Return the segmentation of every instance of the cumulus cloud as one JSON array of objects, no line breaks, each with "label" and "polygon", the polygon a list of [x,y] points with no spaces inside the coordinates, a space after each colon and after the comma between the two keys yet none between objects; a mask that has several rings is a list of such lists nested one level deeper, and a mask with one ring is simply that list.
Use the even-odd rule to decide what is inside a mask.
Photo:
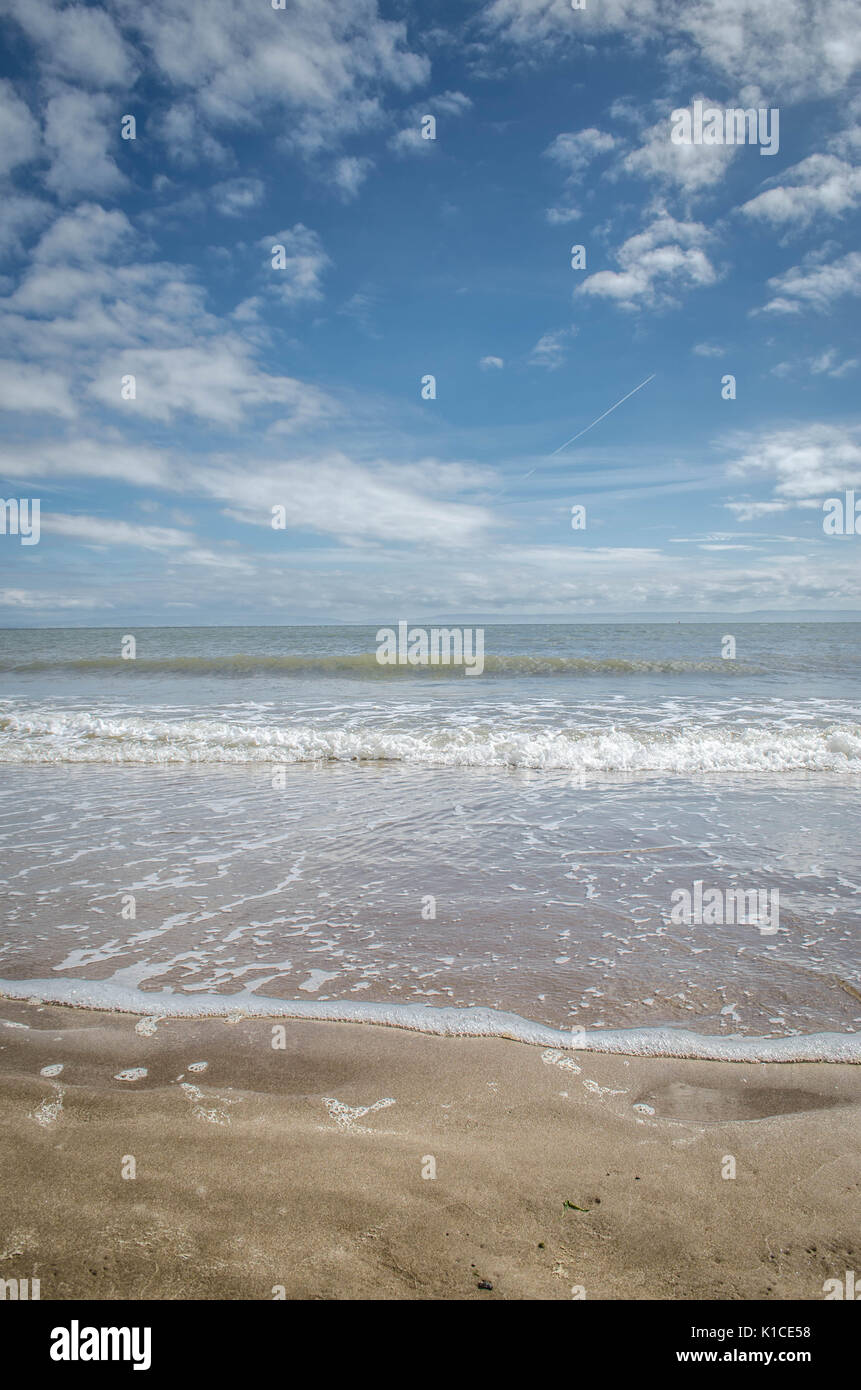
[{"label": "cumulus cloud", "polygon": [[[773,479],[774,499],[769,505],[772,510],[782,509],[773,503],[788,505],[804,499],[817,499],[833,492],[853,487],[861,481],[861,428],[816,422],[754,435],[740,435],[726,442],[729,454],[728,475],[735,478],[762,477]],[[741,503],[750,515],[750,503]]]},{"label": "cumulus cloud", "polygon": [[0,174],[7,174],[10,170],[35,158],[39,151],[40,139],[39,127],[26,104],[17,94],[11,82],[4,79],[0,81]]},{"label": "cumulus cloud", "polygon": [[84,195],[100,196],[118,194],[128,183],[109,150],[119,144],[120,115],[110,97],[67,88],[50,97],[45,107],[45,147],[53,161],[44,179],[49,190],[66,200]]},{"label": "cumulus cloud", "polygon": [[[294,227],[261,239],[259,245],[267,254],[266,266],[271,290],[291,306],[304,301],[314,301],[322,298],[321,280],[324,272],[331,263],[323,248],[318,233],[298,222]],[[273,249],[277,246],[284,246],[284,266],[276,269],[272,264]]]},{"label": "cumulus cloud", "polygon": [[647,228],[625,241],[616,254],[619,270],[600,271],[588,276],[576,293],[611,299],[626,310],[674,303],[675,294],[684,290],[711,285],[717,280],[717,274],[704,249],[709,239],[707,228],[699,222],[680,222],[666,214],[660,214]]},{"label": "cumulus cloud", "polygon": [[62,7],[53,0],[6,0],[4,7],[32,42],[47,75],[104,88],[129,85],[133,81],[136,66],[131,47],[124,41],[116,21],[105,9],[83,4],[68,4]]},{"label": "cumulus cloud", "polygon": [[569,0],[490,0],[482,12],[485,28],[530,56],[547,47],[594,42],[602,37],[621,36],[634,47],[657,42],[662,45],[675,73],[686,63],[704,65],[733,84],[760,88],[768,100],[787,102],[832,95],[848,84],[861,56],[861,12],[854,0],[818,0],[813,16],[807,0],[611,0],[573,12]]},{"label": "cumulus cloud", "polygon": [[447,117],[451,118],[463,116],[472,107],[472,99],[458,91],[447,91],[414,105],[401,117],[406,123],[389,139],[389,147],[395,154],[404,155],[422,153],[427,154],[434,148],[437,142],[424,136],[422,132],[422,123],[426,115],[434,116],[435,121]]},{"label": "cumulus cloud", "polygon": [[772,186],[743,204],[739,210],[745,215],[773,225],[791,224],[799,228],[825,217],[838,217],[856,208],[861,202],[861,169],[831,154],[813,154],[785,171],[779,181],[771,180]]},{"label": "cumulus cloud", "polygon": [[52,212],[51,205],[44,200],[31,195],[5,190],[0,198],[0,255],[20,254],[23,250],[25,239],[51,218]]},{"label": "cumulus cloud", "polygon": [[373,166],[373,161],[368,158],[362,158],[354,156],[345,156],[336,161],[331,172],[331,179],[332,185],[345,202],[353,200],[358,194],[360,188]]},{"label": "cumulus cloud", "polygon": [[0,304],[0,325],[8,343],[23,357],[86,374],[109,346],[124,348],[155,343],[164,346],[212,334],[220,327],[217,319],[206,311],[204,293],[187,269],[167,263],[138,260],[143,246],[124,213],[94,204],[83,204],[55,220],[38,242],[18,286]]},{"label": "cumulus cloud", "polygon": [[[669,114],[643,133],[641,144],[623,157],[618,167],[620,171],[655,182],[664,188],[673,189],[687,195],[696,195],[718,183],[724,178],[730,164],[738,152],[739,147],[732,145],[696,145],[674,144],[670,138],[671,125]],[[704,99],[704,106],[713,106],[718,104]]]},{"label": "cumulus cloud", "polygon": [[430,114],[442,113],[444,115],[459,116],[464,114],[473,106],[472,99],[462,92],[455,90],[449,90],[430,98],[428,110]]},{"label": "cumulus cloud", "polygon": [[[186,267],[137,259],[144,248],[123,212],[83,203],[55,220],[39,240],[17,288],[0,303],[0,327],[19,361],[6,363],[0,375],[0,397],[11,407],[72,419],[81,407],[100,405],[137,430],[143,420],[169,422],[183,415],[229,431],[250,417],[281,434],[307,428],[339,413],[331,396],[311,384],[263,368],[256,359],[265,339],[256,329],[259,307],[246,301],[232,323],[208,311],[205,292]],[[328,260],[315,233],[300,224],[261,243],[270,254],[273,243],[286,246],[286,268],[280,272],[266,268],[281,299],[290,305],[321,298],[320,277]],[[69,455],[89,474],[90,466],[74,447]],[[128,399],[128,378],[134,378],[135,395]]]},{"label": "cumulus cloud", "polygon": [[558,134],[544,152],[545,157],[549,158],[561,168],[568,183],[577,183],[593,160],[615,148],[617,142],[614,136],[590,126],[578,132],[566,132]]},{"label": "cumulus cloud", "polygon": [[249,177],[240,177],[220,182],[212,187],[211,194],[216,210],[225,216],[232,217],[244,216],[262,203],[265,190],[263,182],[259,178]]},{"label": "cumulus cloud", "polygon": [[137,239],[131,224],[125,214],[118,210],[107,210],[97,204],[85,202],[56,218],[42,236],[30,255],[33,264],[44,265],[67,263],[75,266],[94,265],[109,257],[134,247]]},{"label": "cumulus cloud", "polygon": [[[397,94],[428,80],[429,60],[409,47],[405,23],[380,17],[376,0],[305,0],[278,11],[255,0],[210,0],[204,8],[177,0],[153,0],[143,7],[130,0],[112,0],[125,26],[136,38],[153,73],[177,95],[177,101],[188,114],[184,121],[193,139],[219,139],[222,130],[256,128],[276,114],[290,146],[308,157],[336,148],[345,136],[383,121],[380,93],[388,88]],[[183,141],[171,140],[169,123],[164,127],[172,152],[184,157]]]},{"label": "cumulus cloud", "polygon": [[780,314],[800,313],[805,307],[824,312],[837,300],[845,296],[853,296],[861,293],[861,252],[852,252],[832,262],[821,264],[811,259],[806,263],[792,268],[767,281],[775,296],[765,304],[760,312]]},{"label": "cumulus cloud", "polygon": [[578,208],[571,206],[561,206],[557,207],[548,208],[545,213],[546,220],[551,225],[562,225],[579,219],[582,214]]}]

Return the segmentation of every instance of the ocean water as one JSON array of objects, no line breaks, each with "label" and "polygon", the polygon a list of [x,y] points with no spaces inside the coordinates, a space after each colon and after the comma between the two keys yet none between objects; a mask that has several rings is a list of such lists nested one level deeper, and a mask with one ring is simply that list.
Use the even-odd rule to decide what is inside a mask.
[{"label": "ocean water", "polygon": [[[121,658],[122,629],[0,631],[0,846],[3,898],[0,987],[6,993],[162,1012],[286,1011],[397,1022],[441,1032],[500,1032],[557,1043],[574,1034],[589,1046],[617,1046],[619,1029],[633,1050],[752,1056],[861,1056],[859,788],[861,783],[861,624],[485,625],[485,671],[380,665],[373,627],[138,629],[136,659]],[[779,917],[725,910],[722,920],[678,920],[678,893],[758,893],[760,905],[779,899]],[[735,660],[720,655],[728,633],[736,640]]]}]

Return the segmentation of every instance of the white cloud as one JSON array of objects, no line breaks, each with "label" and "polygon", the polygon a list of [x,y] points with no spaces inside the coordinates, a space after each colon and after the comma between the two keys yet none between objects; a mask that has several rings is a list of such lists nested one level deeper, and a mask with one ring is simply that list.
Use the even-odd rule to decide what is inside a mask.
[{"label": "white cloud", "polygon": [[[626,154],[620,162],[619,168],[630,174],[657,182],[661,186],[676,189],[687,195],[695,195],[721,181],[739,148],[732,145],[696,145],[674,144],[670,138],[671,125],[669,113],[644,133],[644,141],[639,147]],[[703,98],[705,106],[718,105]]]},{"label": "white cloud", "polygon": [[443,115],[458,116],[465,114],[473,105],[471,98],[462,92],[455,90],[449,90],[430,98],[427,109],[429,114],[443,113]]},{"label": "white cloud", "polygon": [[815,375],[825,374],[833,378],[841,378],[857,368],[860,360],[854,358],[840,360],[840,355],[837,349],[829,348],[808,361],[811,372]]},{"label": "white cloud", "polygon": [[155,550],[187,546],[193,538],[188,533],[177,529],[142,525],[106,517],[49,512],[42,516],[42,526],[44,530],[96,545],[132,545]]},{"label": "white cloud", "polygon": [[83,437],[31,442],[24,444],[0,444],[0,474],[13,479],[91,478],[112,479],[140,487],[175,488],[178,477],[177,466],[169,454],[154,448],[129,444],[118,435],[105,430],[98,440]]},{"label": "white cloud", "polygon": [[702,342],[695,345],[692,350],[695,355],[706,357],[720,357],[725,355],[726,349],[718,345],[706,342]]},{"label": "white cloud", "polygon": [[[63,478],[110,478],[135,487],[181,493],[184,498],[218,502],[230,516],[245,523],[271,530],[272,506],[287,507],[288,526],[338,538],[340,543],[385,542],[394,549],[418,545],[449,550],[472,546],[495,525],[492,513],[469,498],[499,480],[491,469],[430,459],[411,464],[379,460],[372,464],[360,463],[340,452],[291,454],[286,457],[184,456],[177,452],[127,444],[118,434],[106,430],[98,440],[83,438],[0,446],[0,476],[43,482]],[[170,528],[137,528],[135,544],[162,546],[191,544],[192,539]],[[76,518],[53,527],[81,539],[108,544],[106,522],[89,523]]]},{"label": "white cloud", "polygon": [[94,265],[115,254],[132,250],[137,237],[125,213],[118,210],[107,211],[97,204],[85,202],[58,217],[44,233],[31,255],[32,262],[43,264],[59,264],[67,262],[77,265]]},{"label": "white cloud", "polygon": [[425,116],[430,115],[438,122],[441,118],[462,116],[472,107],[472,100],[460,91],[447,91],[413,105],[401,118],[409,122],[389,139],[389,148],[395,153],[401,155],[430,153],[436,146],[438,139],[442,139],[446,132],[437,130],[435,139],[426,138],[422,132],[422,123]]},{"label": "white cloud", "polygon": [[[88,393],[102,403],[131,417],[138,415],[166,422],[182,412],[224,427],[236,427],[249,412],[268,406],[282,412],[280,424],[306,425],[335,410],[333,402],[320,390],[292,378],[265,374],[253,363],[248,345],[234,337],[212,338],[200,347],[140,348],[112,355],[104,362]],[[137,395],[133,401],[124,401],[120,393],[121,377],[134,375]]]},{"label": "white cloud", "polygon": [[17,94],[11,82],[2,78],[0,82],[0,173],[5,174],[14,168],[35,158],[39,151],[40,137],[39,127],[26,104]]},{"label": "white cloud", "polygon": [[41,524],[43,531],[62,535],[74,541],[97,547],[132,547],[168,554],[173,561],[210,566],[219,569],[251,575],[257,571],[255,566],[228,551],[216,552],[199,544],[192,533],[174,528],[147,526],[108,517],[66,514],[49,512],[42,515]]},{"label": "white cloud", "polygon": [[504,369],[504,360],[496,356],[485,356],[480,359],[479,365],[483,370]]},{"label": "white cloud", "polygon": [[552,159],[563,171],[568,183],[576,183],[594,159],[612,150],[618,142],[611,134],[590,127],[577,132],[565,132],[558,134],[544,152],[545,157]]},{"label": "white cloud", "polygon": [[120,145],[120,120],[113,101],[108,97],[67,88],[50,98],[45,106],[45,146],[52,158],[52,164],[45,177],[46,186],[64,200],[85,195],[103,196],[117,194],[128,183],[108,149]]},{"label": "white cloud", "polygon": [[420,544],[431,547],[457,548],[472,545],[491,524],[491,515],[484,508],[465,501],[452,501],[433,493],[459,491],[487,484],[488,472],[429,460],[410,466],[380,462],[372,467],[357,463],[339,452],[258,464],[252,467],[214,466],[190,471],[190,487],[227,504],[231,515],[250,524],[270,526],[272,506],[280,504],[287,508],[288,526],[336,536],[347,542],[361,538],[385,541],[395,546]]},{"label": "white cloud", "polygon": [[531,351],[527,360],[529,365],[554,370],[562,366],[565,360],[566,346],[565,340],[576,333],[576,329],[563,329],[543,334]]},{"label": "white cloud", "polygon": [[0,410],[47,414],[72,419],[77,413],[75,404],[70,395],[67,380],[59,373],[34,364],[0,360]]},{"label": "white cloud", "polygon": [[852,252],[831,263],[817,264],[811,261],[769,279],[768,285],[776,294],[760,311],[782,314],[797,313],[806,307],[825,312],[838,298],[861,294],[861,252]]},{"label": "white cloud", "polygon": [[763,502],[728,502],[724,504],[727,510],[731,511],[739,521],[745,522],[772,515],[783,513],[792,507],[792,503],[775,501]]},{"label": "white cloud", "polygon": [[806,0],[692,0],[676,0],[665,11],[667,27],[679,24],[713,68],[731,80],[760,87],[771,104],[834,94],[848,82],[861,56],[861,15],[854,0],[819,0],[812,12]]},{"label": "white cloud", "polygon": [[238,217],[247,214],[262,202],[265,190],[263,182],[259,178],[249,177],[240,177],[219,183],[213,186],[211,193],[216,208],[223,216]]},{"label": "white cloud", "polygon": [[547,209],[545,215],[547,222],[551,225],[562,225],[579,219],[582,215],[579,209],[572,206],[565,207],[554,207]]},{"label": "white cloud", "polygon": [[[148,133],[165,141],[174,160],[184,165],[204,160],[227,163],[231,158],[221,137],[224,130],[256,130],[277,120],[283,143],[309,157],[338,147],[346,136],[381,125],[387,120],[381,98],[386,89],[402,94],[429,78],[429,59],[409,47],[406,23],[381,17],[376,0],[302,0],[279,11],[257,0],[208,0],[205,8],[179,0],[104,0],[104,9],[90,4],[59,4],[59,0],[4,0],[4,8],[14,16],[36,48],[37,62],[30,65],[55,97],[60,82],[81,83],[90,88],[90,112],[101,120],[100,91],[130,92],[138,76],[173,96],[171,106],[153,109]],[[103,194],[116,185],[94,118],[82,125],[80,108],[77,121],[67,123],[65,135],[71,170],[53,169],[51,186],[64,197],[75,191]],[[442,114],[459,114],[470,100],[459,92],[445,92],[438,99]],[[55,136],[63,134],[59,111],[53,121]],[[83,182],[90,151],[90,180]],[[111,121],[126,112],[112,108]]]},{"label": "white cloud", "polygon": [[774,185],[742,205],[740,211],[746,215],[776,225],[791,223],[798,227],[804,227],[824,217],[837,217],[857,207],[861,201],[861,169],[831,154],[813,154],[785,171]]},{"label": "white cloud", "polygon": [[81,598],[68,595],[29,590],[5,588],[0,590],[0,606],[9,608],[48,612],[52,610],[91,609],[98,607],[111,608],[112,604],[100,594],[92,594]]},{"label": "white cloud", "polygon": [[367,158],[362,158],[354,156],[345,156],[336,161],[331,172],[331,182],[344,201],[350,201],[356,197],[362,184],[373,167],[373,161]]},{"label": "white cloud", "polygon": [[[764,476],[774,479],[775,501],[784,503],[820,497],[861,483],[861,428],[815,422],[756,435],[744,435],[728,440],[725,446],[731,454],[728,470],[729,477],[747,477]],[[763,505],[742,503],[749,513],[751,505]],[[771,510],[779,510],[772,503]]]},{"label": "white cloud", "polygon": [[55,0],[6,0],[5,9],[17,20],[35,46],[48,75],[104,87],[131,85],[134,77],[134,60],[114,21],[105,9],[83,4],[68,4],[61,8]]},{"label": "white cloud", "polygon": [[851,358],[842,359],[839,350],[833,347],[825,349],[814,356],[791,362],[787,361],[779,363],[770,369],[771,374],[780,378],[785,378],[798,373],[806,372],[815,376],[824,375],[834,379],[840,379],[857,369],[861,363],[859,359]]},{"label": "white cloud", "polygon": [[148,125],[153,134],[165,144],[174,163],[182,167],[193,167],[201,163],[229,166],[235,162],[227,146],[213,135],[191,100],[180,100],[166,110],[156,113]]},{"label": "white cloud", "polygon": [[710,239],[706,226],[697,222],[680,222],[666,214],[661,214],[643,231],[626,240],[615,255],[621,270],[596,272],[588,277],[579,288],[578,293],[613,299],[623,308],[650,307],[673,302],[673,295],[679,291],[713,284],[718,277],[703,247]]},{"label": "white cloud", "polygon": [[[274,112],[290,146],[309,156],[336,148],[345,136],[381,122],[383,116],[378,93],[387,87],[403,92],[428,79],[429,61],[408,47],[405,23],[381,19],[375,0],[315,0],[278,10],[256,0],[209,0],[205,7],[174,0],[151,0],[144,6],[129,0],[114,0],[129,28],[136,32],[158,78],[178,95],[178,101],[190,114],[194,140],[217,139],[217,132],[230,128],[252,129],[270,121]],[[183,158],[182,141],[171,150]]]},{"label": "white cloud", "polygon": [[23,249],[23,242],[25,235],[35,230],[52,216],[52,208],[49,203],[29,195],[4,190],[0,199],[0,254],[5,255],[11,252],[20,253]]},{"label": "white cloud", "polygon": [[429,154],[435,146],[435,142],[422,136],[420,124],[415,124],[404,127],[393,135],[388,142],[393,153],[403,156],[414,154]]},{"label": "white cloud", "polygon": [[[0,303],[0,321],[9,349],[17,352],[24,365],[6,375],[6,391],[30,409],[39,398],[51,413],[72,416],[74,400],[96,402],[120,413],[129,424],[146,419],[166,422],[186,414],[215,426],[232,429],[249,416],[264,412],[267,426],[282,433],[304,428],[337,412],[333,400],[315,386],[261,369],[254,356],[267,339],[256,329],[258,305],[245,301],[232,325],[206,311],[206,295],[187,269],[166,263],[138,262],[139,240],[123,213],[84,203],[58,218],[44,233],[16,290]],[[320,278],[328,260],[315,233],[300,225],[262,241],[276,292],[289,304],[320,298]],[[288,252],[284,271],[270,270],[272,244],[284,244]],[[124,377],[135,377],[136,398],[126,401],[121,393]]]},{"label": "white cloud", "polygon": [[137,262],[139,240],[123,213],[85,204],[58,219],[47,229],[31,256],[29,266],[15,291],[0,302],[0,313],[5,340],[25,357],[85,373],[108,346],[127,348],[145,344],[169,346],[210,335],[219,328],[219,321],[205,311],[205,294],[186,269],[166,263]]},{"label": "white cloud", "polygon": [[[331,263],[323,248],[318,234],[298,222],[293,228],[262,238],[259,244],[266,252],[266,271],[271,289],[291,306],[304,301],[314,301],[322,298],[321,282],[323,273]],[[285,247],[285,266],[276,270],[272,265],[273,248],[277,245]]]},{"label": "white cloud", "polygon": [[487,28],[534,56],[541,47],[583,42],[592,44],[603,36],[622,36],[633,49],[642,49],[647,42],[661,46],[675,74],[693,60],[694,67],[704,63],[732,84],[760,87],[770,101],[793,102],[810,97],[831,95],[844,88],[861,58],[861,12],[855,0],[818,0],[813,12],[806,0],[607,0],[573,12],[569,0],[491,0],[482,13]]},{"label": "white cloud", "polygon": [[493,0],[486,5],[483,15],[487,27],[501,34],[507,41],[531,49],[537,44],[554,45],[582,39],[592,40],[603,30],[627,29],[632,37],[657,25],[659,12],[656,0],[613,0],[598,7],[587,5],[582,11],[573,11],[569,0]]}]

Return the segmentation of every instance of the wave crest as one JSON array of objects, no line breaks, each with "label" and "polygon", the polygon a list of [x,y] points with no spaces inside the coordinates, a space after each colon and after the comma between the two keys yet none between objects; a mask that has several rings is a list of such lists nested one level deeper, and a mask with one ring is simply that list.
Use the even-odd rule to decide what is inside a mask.
[{"label": "wave crest", "polygon": [[309,723],[261,724],[236,722],[210,717],[168,720],[150,716],[100,717],[81,712],[52,711],[27,714],[8,712],[0,717],[0,763],[95,763],[151,765],[340,762],[392,762],[437,767],[514,768],[593,772],[861,772],[861,725],[835,723],[825,727],[781,728],[758,726],[684,724],[671,729],[625,724],[604,728],[550,728],[538,730],[483,723],[455,727],[435,726],[405,730],[377,725],[331,727]]},{"label": "wave crest", "polygon": [[[191,656],[128,660],[113,656],[29,661],[0,661],[0,673],[36,674],[53,672],[84,675],[122,674],[132,678],[143,675],[232,677],[265,676],[336,676],[378,680],[456,677],[465,674],[463,665],[391,665],[378,662],[374,652],[322,656],[306,655],[235,655],[212,657]],[[498,676],[571,677],[607,674],[620,676],[656,674],[679,675],[720,674],[730,676],[760,674],[760,668],[726,660],[685,661],[673,659],[572,657],[547,655],[489,654],[484,657],[484,675]]]}]

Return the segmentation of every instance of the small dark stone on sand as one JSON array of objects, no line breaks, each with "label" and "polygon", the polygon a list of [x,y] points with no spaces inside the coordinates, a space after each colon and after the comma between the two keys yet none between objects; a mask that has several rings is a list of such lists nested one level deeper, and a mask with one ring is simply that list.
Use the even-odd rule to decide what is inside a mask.
[{"label": "small dark stone on sand", "polygon": [[477,1287],[481,1290],[492,1290],[494,1285],[490,1282],[485,1280],[480,1280]]}]

